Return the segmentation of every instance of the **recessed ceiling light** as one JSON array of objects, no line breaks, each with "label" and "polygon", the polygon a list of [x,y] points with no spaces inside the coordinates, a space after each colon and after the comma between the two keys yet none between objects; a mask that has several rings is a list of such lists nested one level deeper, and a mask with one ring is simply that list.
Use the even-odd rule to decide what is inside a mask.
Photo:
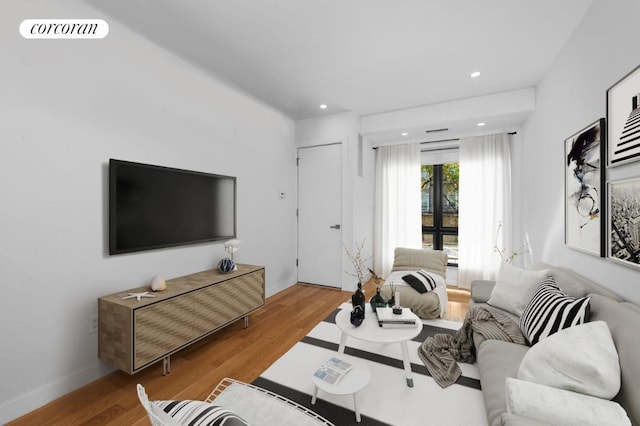
[{"label": "recessed ceiling light", "polygon": [[482,74],[478,71],[474,71],[476,72],[472,72],[470,75],[471,78],[476,78],[480,76]]},{"label": "recessed ceiling light", "polygon": [[477,123],[477,127],[478,126],[480,127],[485,126],[486,123],[484,122],[481,122]]},{"label": "recessed ceiling light", "polygon": [[320,107],[322,109],[327,109],[327,105],[325,104],[321,104]]},{"label": "recessed ceiling light", "polygon": [[400,135],[404,136],[408,136],[408,133],[406,132],[404,132]]}]

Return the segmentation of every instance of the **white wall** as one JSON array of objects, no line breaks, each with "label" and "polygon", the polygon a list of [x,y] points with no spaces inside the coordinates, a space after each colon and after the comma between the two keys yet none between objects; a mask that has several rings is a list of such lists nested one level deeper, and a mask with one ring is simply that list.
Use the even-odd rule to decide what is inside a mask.
[{"label": "white wall", "polygon": [[[597,0],[537,88],[536,110],[523,127],[522,137],[524,146],[520,153],[519,166],[513,169],[521,172],[521,204],[518,216],[522,218],[524,231],[529,234],[536,259],[572,268],[608,287],[631,301],[640,302],[638,283],[640,271],[580,252],[564,246],[564,166],[564,140],[587,125],[606,115],[605,92],[610,86],[640,64],[637,42],[637,18],[640,14],[640,2]],[[607,180],[640,175],[640,162],[607,170]]]},{"label": "white wall", "polygon": [[[224,251],[220,242],[109,257],[107,253],[107,165],[109,157],[236,176],[238,184],[238,238],[244,241],[236,258],[239,262],[266,265],[267,296],[295,283],[295,199],[279,199],[279,192],[294,193],[296,185],[294,125],[291,119],[226,85],[78,1],[50,2],[9,0],[0,3],[0,199],[0,334],[4,343],[0,356],[0,424],[38,407],[107,373],[111,369],[97,359],[97,334],[88,334],[88,316],[97,313],[97,297],[145,284],[155,273],[170,278],[214,267]],[[23,40],[17,30],[23,18],[62,18],[103,18],[110,24],[110,34],[103,40]]]}]

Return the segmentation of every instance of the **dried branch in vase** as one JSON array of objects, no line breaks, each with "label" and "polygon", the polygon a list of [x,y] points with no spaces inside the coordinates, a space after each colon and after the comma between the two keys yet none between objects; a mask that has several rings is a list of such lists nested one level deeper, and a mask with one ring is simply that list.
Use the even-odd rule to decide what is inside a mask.
[{"label": "dried branch in vase", "polygon": [[378,276],[371,268],[367,268],[369,272],[371,277],[374,281],[376,288],[380,289],[384,283],[384,279]]},{"label": "dried branch in vase", "polygon": [[359,284],[363,284],[369,279],[368,272],[368,267],[364,264],[371,259],[371,256],[364,258],[362,253],[363,251],[366,239],[362,239],[364,240],[360,243],[356,243],[356,248],[354,253],[350,252],[348,248],[344,245],[345,252],[348,258],[351,262],[355,273],[349,271],[345,271],[347,274],[357,278]]},{"label": "dried branch in vase", "polygon": [[517,250],[513,250],[509,252],[506,248],[501,250],[498,246],[498,239],[502,226],[502,222],[498,222],[498,227],[496,232],[496,236],[494,246],[494,251],[498,253],[503,261],[507,263],[512,263],[518,256],[529,253],[530,249],[527,241]]}]

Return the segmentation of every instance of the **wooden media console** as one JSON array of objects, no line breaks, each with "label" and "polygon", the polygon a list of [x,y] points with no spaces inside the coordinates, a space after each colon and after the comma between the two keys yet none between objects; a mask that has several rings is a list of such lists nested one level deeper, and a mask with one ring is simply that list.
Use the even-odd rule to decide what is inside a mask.
[{"label": "wooden media console", "polygon": [[[148,287],[133,289],[99,298],[99,321],[98,354],[100,359],[132,375],[162,359],[166,375],[170,369],[170,355],[243,317],[246,329],[248,325],[248,314],[265,304],[265,267],[249,265],[238,265],[238,270],[227,274],[220,273],[217,269],[205,271],[173,279],[167,281],[167,290],[152,293]],[[122,299],[130,293],[140,293],[145,291],[154,294],[154,298]]]}]

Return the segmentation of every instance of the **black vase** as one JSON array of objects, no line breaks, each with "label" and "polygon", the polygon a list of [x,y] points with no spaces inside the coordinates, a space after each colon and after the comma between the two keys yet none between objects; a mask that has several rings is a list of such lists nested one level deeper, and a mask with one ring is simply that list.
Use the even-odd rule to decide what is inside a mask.
[{"label": "black vase", "polygon": [[362,311],[364,315],[366,301],[364,293],[362,289],[361,283],[358,283],[358,287],[352,296],[352,304],[355,308],[355,306],[360,306],[362,310]]},{"label": "black vase", "polygon": [[379,307],[386,307],[387,302],[385,298],[380,294],[380,290],[378,287],[376,293],[370,300],[370,304],[373,311],[374,312],[376,312],[376,308]]}]

